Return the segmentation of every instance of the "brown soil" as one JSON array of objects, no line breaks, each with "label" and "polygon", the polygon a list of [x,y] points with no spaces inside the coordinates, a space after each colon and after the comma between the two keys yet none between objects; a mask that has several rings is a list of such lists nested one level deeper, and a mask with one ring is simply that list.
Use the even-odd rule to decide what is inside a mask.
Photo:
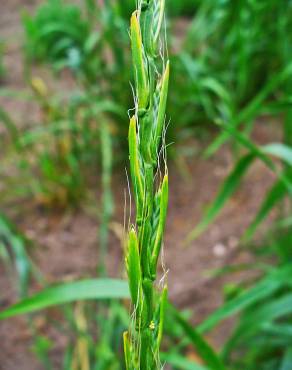
[{"label": "brown soil", "polygon": [[[215,223],[201,237],[185,249],[182,243],[187,234],[200,219],[206,206],[214,197],[221,182],[232,167],[233,160],[229,149],[224,147],[213,159],[206,161],[195,157],[187,161],[188,177],[183,177],[179,165],[172,162],[170,166],[170,198],[169,213],[164,252],[164,263],[166,267],[171,300],[181,308],[192,308],[196,322],[200,321],[222,303],[222,288],[227,281],[237,282],[244,278],[244,273],[238,273],[228,277],[212,278],[210,272],[227,264],[250,262],[252,257],[247,250],[239,249],[239,239],[246,227],[252,219],[267,189],[273,183],[273,175],[260,163],[255,163],[242,184],[241,188],[228,204]],[[18,217],[13,217],[20,230],[37,245],[32,251],[33,259],[48,281],[57,281],[94,275],[98,256],[98,227],[97,218],[86,208],[78,212],[62,214],[47,214],[32,205],[27,207]],[[31,335],[23,318],[18,318],[0,323],[0,370],[35,370],[42,369],[31,352]],[[5,61],[8,71],[5,86],[11,88],[20,88],[24,86],[19,44],[22,34],[19,17],[20,10],[24,7],[30,11],[37,1],[10,0],[0,7],[0,28],[2,37],[10,41]],[[114,174],[113,185],[116,208],[111,229],[110,246],[108,266],[110,276],[122,276],[123,254],[120,239],[124,216],[124,195],[126,187],[125,172]],[[4,266],[0,264],[0,308],[15,302],[17,297],[13,282],[7,274]],[[2,98],[0,104],[18,117],[26,118],[33,108],[27,103]],[[254,135],[258,142],[267,142],[276,135],[274,125],[260,122]],[[210,336],[210,341],[218,347],[230,329],[230,322]],[[62,346],[62,338],[58,337],[59,351]],[[199,149],[205,144],[193,142]],[[96,203],[98,206],[100,194],[96,194]],[[52,332],[52,338],[56,338],[56,334]],[[4,211],[13,214],[10,209]]]}]

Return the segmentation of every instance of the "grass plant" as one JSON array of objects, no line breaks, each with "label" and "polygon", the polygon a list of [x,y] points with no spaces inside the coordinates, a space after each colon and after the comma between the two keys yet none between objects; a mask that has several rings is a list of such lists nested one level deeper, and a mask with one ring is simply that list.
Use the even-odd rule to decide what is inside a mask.
[{"label": "grass plant", "polygon": [[[238,284],[230,297],[197,328],[201,334],[209,331],[225,319],[235,315],[239,316],[233,331],[222,347],[222,358],[228,369],[245,369],[249,370],[262,369],[282,369],[290,360],[290,332],[292,316],[291,301],[291,278],[292,274],[291,263],[291,252],[289,246],[291,242],[291,224],[287,222],[271,229],[267,236],[259,243],[252,243],[248,245],[250,249],[254,254],[254,261],[253,265],[242,266],[232,265],[233,272],[245,270],[254,272],[256,279],[247,277]],[[271,260],[275,261],[272,265]]]},{"label": "grass plant", "polygon": [[84,60],[86,57],[86,51],[84,47],[90,35],[90,28],[89,24],[82,16],[81,9],[77,6],[66,4],[61,0],[49,0],[37,9],[35,16],[31,16],[26,13],[23,17],[23,22],[25,27],[26,37],[26,41],[25,48],[27,56],[32,60],[43,62],[50,62],[55,70],[59,70],[65,67],[69,67],[76,71],[80,70],[84,64]]},{"label": "grass plant", "polygon": [[13,224],[0,212],[0,260],[2,260],[6,267],[9,273],[13,276],[13,271],[17,272],[17,288],[19,296],[23,298],[27,295],[32,278],[39,280],[39,273],[37,269],[29,255],[27,246],[28,242],[23,235],[18,232]]},{"label": "grass plant", "polygon": [[163,242],[163,235],[165,226],[168,200],[168,180],[165,147],[163,141],[165,126],[165,115],[169,76],[169,65],[165,49],[164,28],[164,0],[154,0],[149,2],[139,1],[137,10],[132,14],[130,30],[135,81],[135,111],[130,121],[129,134],[129,148],[132,185],[136,207],[136,222],[130,226],[126,258],[127,270],[132,301],[132,324],[128,332],[124,333],[124,345],[126,366],[127,370],[142,369],[157,369],[161,367],[159,355],[167,297],[167,289],[164,285],[161,292],[155,289],[159,256]]}]

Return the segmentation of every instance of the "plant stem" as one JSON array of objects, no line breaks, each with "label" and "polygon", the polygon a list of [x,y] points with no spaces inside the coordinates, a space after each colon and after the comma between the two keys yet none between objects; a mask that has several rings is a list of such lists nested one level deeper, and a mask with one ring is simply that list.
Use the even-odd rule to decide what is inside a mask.
[{"label": "plant stem", "polygon": [[[163,292],[158,291],[155,286],[158,262],[163,239],[168,203],[168,179],[165,155],[165,147],[162,143],[165,129],[165,115],[169,76],[169,63],[164,63],[163,59],[165,42],[161,36],[164,16],[164,0],[140,1],[138,8],[131,17],[131,38],[136,98],[135,115],[130,119],[129,136],[129,146],[131,177],[136,207],[136,223],[130,227],[126,259],[126,263],[133,308],[133,323],[129,330],[124,336],[125,359],[127,370],[151,370],[160,368],[159,349],[162,338],[165,306],[167,299],[167,288],[163,287]],[[164,165],[165,175],[161,175],[162,168],[161,161]]]}]

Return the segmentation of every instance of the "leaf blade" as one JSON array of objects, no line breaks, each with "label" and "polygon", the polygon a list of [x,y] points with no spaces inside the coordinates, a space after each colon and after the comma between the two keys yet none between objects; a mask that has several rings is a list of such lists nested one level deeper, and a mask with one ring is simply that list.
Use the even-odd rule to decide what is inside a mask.
[{"label": "leaf blade", "polygon": [[216,198],[207,211],[200,222],[188,235],[186,239],[186,243],[189,244],[193,240],[197,238],[201,233],[205,231],[211,222],[215,219],[226,202],[232,195],[238,187],[241,179],[255,158],[254,153],[250,153],[240,159],[236,165],[231,173],[223,183]]},{"label": "leaf blade", "polygon": [[185,335],[189,337],[198,354],[209,368],[213,370],[226,370],[226,369],[222,361],[212,348],[197,330],[194,329],[181,315],[178,311],[174,310],[174,317],[185,333]]},{"label": "leaf blade", "polygon": [[26,298],[12,306],[1,312],[0,313],[0,320],[19,315],[33,312],[53,306],[80,300],[107,299],[120,299],[129,298],[129,291],[127,282],[122,280],[112,279],[92,279],[90,280],[82,280],[58,285],[46,288],[30,297]]}]

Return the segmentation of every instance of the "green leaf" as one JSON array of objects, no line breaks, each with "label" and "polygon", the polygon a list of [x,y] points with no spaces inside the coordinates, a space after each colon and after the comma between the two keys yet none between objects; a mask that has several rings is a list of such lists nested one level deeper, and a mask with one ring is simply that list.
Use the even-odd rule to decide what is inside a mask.
[{"label": "green leaf", "polygon": [[272,155],[279,158],[280,159],[284,162],[291,166],[292,166],[292,148],[282,143],[272,143],[262,147],[262,150],[267,154]]},{"label": "green leaf", "polygon": [[31,276],[36,273],[35,268],[27,252],[26,247],[26,242],[25,238],[20,235],[14,228],[12,224],[0,213],[0,238],[1,244],[7,253],[7,256],[11,257],[15,266],[18,276],[18,287],[20,298],[22,298],[27,295],[27,292]]},{"label": "green leaf", "polygon": [[283,150],[279,150],[277,151],[271,147],[270,154],[268,146],[264,146],[260,147],[253,143],[249,138],[249,137],[232,127],[232,126],[220,123],[225,131],[230,133],[241,145],[247,149],[252,153],[265,164],[272,171],[276,174],[281,181],[286,187],[288,191],[292,194],[292,187],[291,180],[288,175],[287,177],[285,172],[279,170],[273,161],[268,155],[277,155],[282,159],[286,161],[289,154]]},{"label": "green leaf", "polygon": [[219,193],[212,205],[208,208],[207,212],[200,223],[196,227],[187,237],[187,243],[188,243],[198,237],[214,220],[226,202],[231,196],[237,188],[242,177],[254,159],[257,158],[263,161],[263,163],[277,175],[279,179],[279,185],[276,186],[268,196],[257,216],[256,219],[247,232],[246,237],[251,237],[259,223],[263,220],[273,206],[284,194],[285,189],[290,193],[292,193],[292,186],[290,178],[287,175],[285,171],[279,171],[272,160],[269,156],[270,155],[276,156],[291,165],[292,161],[292,150],[286,145],[279,143],[274,143],[261,147],[259,147],[252,142],[247,136],[238,131],[232,126],[223,124],[222,126],[226,132],[227,132],[243,146],[251,152],[242,158],[241,158],[232,173],[227,178],[223,184]]},{"label": "green leaf", "polygon": [[265,198],[255,218],[248,228],[247,229],[243,237],[243,239],[247,241],[248,240],[252,237],[260,223],[264,220],[275,205],[287,194],[287,190],[285,186],[282,182],[283,181],[278,180],[273,186],[268,193]]},{"label": "green leaf", "polygon": [[84,280],[66,283],[50,287],[43,290],[28,298],[24,299],[18,303],[8,308],[0,313],[0,320],[19,315],[29,313],[56,305],[60,305],[66,303],[83,300],[96,300],[129,298],[130,297],[127,281],[112,279],[94,279],[90,280]]},{"label": "green leaf", "polygon": [[161,360],[174,367],[177,369],[186,370],[207,370],[207,368],[201,365],[195,363],[185,358],[181,355],[177,353],[162,353],[160,357],[161,357]]},{"label": "green leaf", "polygon": [[292,348],[288,348],[285,352],[285,354],[279,370],[291,370],[292,368]]},{"label": "green leaf", "polygon": [[264,332],[270,335],[285,337],[289,337],[288,338],[290,342],[292,339],[292,324],[290,323],[282,323],[278,324],[272,323],[265,323],[262,328]]},{"label": "green leaf", "polygon": [[218,309],[207,318],[203,323],[199,325],[198,330],[201,333],[208,331],[217,325],[221,321],[233,315],[270,296],[284,286],[291,285],[292,266],[285,266],[274,271],[264,278],[252,288],[248,290],[232,300],[227,302]]},{"label": "green leaf", "polygon": [[[290,63],[281,73],[275,74],[260,91],[246,107],[242,109],[230,123],[231,126],[235,129],[241,124],[245,122],[249,122],[258,114],[262,107],[262,105],[266,98],[282,83],[290,77],[292,72],[292,63]],[[232,137],[229,132],[222,132],[205,151],[205,156],[209,157],[215,153],[228,139]]]},{"label": "green leaf", "polygon": [[255,158],[255,155],[252,153],[246,155],[240,159],[231,173],[226,179],[222,185],[216,198],[207,211],[200,223],[191,231],[187,237],[186,242],[187,244],[198,237],[202,232],[204,232],[211,222],[213,222],[227,201],[233,194],[239,186],[240,181]]},{"label": "green leaf", "polygon": [[179,312],[175,310],[174,315],[177,322],[181,327],[183,329],[184,333],[191,341],[198,354],[208,367],[213,370],[224,370],[225,366],[219,357],[211,347],[197,330],[193,329],[193,327],[183,318]]},{"label": "green leaf", "polygon": [[251,330],[256,331],[260,327],[267,323],[271,322],[276,319],[278,319],[284,316],[291,314],[292,310],[292,293],[288,293],[278,298],[274,297],[263,305],[259,305],[259,307],[253,307],[247,312],[248,314],[243,317],[241,321],[240,326],[247,331]]},{"label": "green leaf", "polygon": [[273,298],[268,302],[264,301],[260,304],[252,306],[249,310],[245,311],[241,318],[240,323],[233,334],[229,339],[225,345],[223,350],[224,356],[229,356],[233,348],[236,348],[240,343],[244,343],[250,340],[260,333],[261,333],[264,326],[276,320],[291,314],[292,310],[292,294],[290,293],[278,298],[271,297]]}]

